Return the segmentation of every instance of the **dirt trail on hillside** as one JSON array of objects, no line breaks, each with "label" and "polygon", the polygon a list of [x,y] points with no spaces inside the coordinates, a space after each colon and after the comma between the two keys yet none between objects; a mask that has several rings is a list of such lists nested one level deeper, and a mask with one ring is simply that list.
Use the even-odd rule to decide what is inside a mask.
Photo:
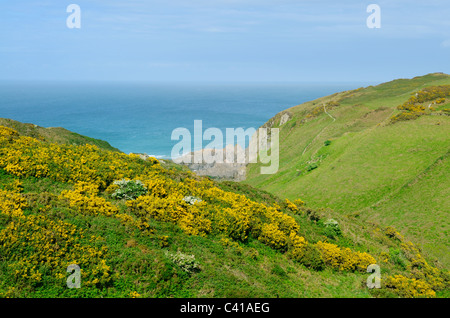
[{"label": "dirt trail on hillside", "polygon": [[302,157],[308,148],[322,132],[330,125],[336,121],[336,118],[332,116],[332,115],[328,113],[326,109],[325,104],[323,104],[324,111],[329,117],[333,119],[333,122],[332,122],[324,127],[311,141],[308,145],[306,145],[302,153]]}]

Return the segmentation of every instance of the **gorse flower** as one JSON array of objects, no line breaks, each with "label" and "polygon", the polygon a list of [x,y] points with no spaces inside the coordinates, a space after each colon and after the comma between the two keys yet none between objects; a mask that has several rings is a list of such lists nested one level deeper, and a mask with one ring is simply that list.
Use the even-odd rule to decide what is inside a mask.
[{"label": "gorse flower", "polygon": [[425,114],[427,107],[424,106],[423,103],[432,101],[437,104],[441,104],[445,102],[446,98],[450,97],[450,85],[443,85],[439,86],[435,86],[427,87],[415,93],[403,104],[398,106],[397,109],[403,111],[398,114],[391,117],[391,122],[393,123],[397,121],[408,120],[415,119]]},{"label": "gorse flower", "polygon": [[[65,189],[53,195],[57,207],[82,219],[95,218],[101,219],[110,218],[118,220],[128,229],[138,230],[141,235],[153,234],[153,229],[149,224],[154,220],[174,224],[186,234],[198,236],[216,235],[222,238],[221,243],[242,252],[242,246],[252,238],[306,265],[319,268],[322,264],[340,271],[365,271],[368,265],[377,263],[375,259],[367,253],[325,242],[308,242],[300,233],[300,226],[291,214],[298,215],[304,202],[299,199],[271,205],[256,202],[241,194],[222,190],[211,180],[186,172],[181,176],[173,170],[163,168],[156,159],[143,160],[139,156],[107,151],[91,145],[80,146],[49,144],[33,138],[20,136],[15,130],[0,126],[0,168],[15,178],[5,189],[0,189],[0,214],[4,222],[0,231],[0,259],[4,260],[15,279],[37,285],[50,278],[64,285],[67,265],[78,264],[82,269],[84,286],[104,286],[112,281],[112,271],[108,262],[109,251],[102,238],[88,235],[86,231],[62,219],[52,219],[50,211],[54,208],[47,202],[32,212],[22,194],[23,186],[18,178],[44,178],[66,184]],[[410,261],[410,270],[414,276],[407,282],[417,290],[416,295],[431,295],[424,284],[433,289],[443,288],[444,284],[435,268],[429,265],[414,247],[405,243],[403,248]],[[199,268],[194,256],[179,252],[165,255],[184,271],[191,273]],[[402,292],[406,280],[396,277],[390,281],[391,288]],[[338,230],[339,224],[330,219],[324,226]],[[160,242],[162,247],[168,247],[167,235]],[[389,229],[385,234],[392,236],[398,232]],[[130,293],[131,298],[140,294]]]},{"label": "gorse flower", "polygon": [[435,297],[436,293],[430,287],[426,282],[420,281],[414,278],[408,278],[402,275],[396,275],[392,276],[388,276],[385,282],[385,286],[399,294],[400,296],[408,298],[418,298],[416,297],[426,298]]},{"label": "gorse flower", "polygon": [[98,185],[100,189],[104,189],[115,180],[127,177],[131,178],[151,168],[154,173],[160,170],[159,163],[156,159],[143,160],[138,156],[102,150],[95,146],[91,145],[78,146],[51,144],[29,137],[20,136],[11,129],[4,127],[0,128],[0,167],[10,173],[19,177],[31,176],[36,177],[47,177],[56,181],[74,183],[82,181]]},{"label": "gorse flower", "polygon": [[370,255],[364,252],[354,252],[347,248],[341,248],[334,244],[319,241],[315,244],[321,253],[324,261],[328,265],[336,269],[343,271],[366,271],[367,267],[372,264],[376,264],[376,260]]},{"label": "gorse flower", "polygon": [[99,238],[94,236],[87,237],[85,232],[73,225],[59,220],[53,220],[41,215],[24,215],[22,208],[26,208],[26,204],[19,194],[0,191],[1,202],[0,213],[11,217],[10,221],[7,226],[0,231],[0,258],[10,260],[8,267],[17,280],[26,281],[33,285],[39,283],[42,279],[43,274],[40,269],[44,266],[49,269],[53,278],[64,284],[65,270],[69,264],[77,264],[83,267],[84,284],[87,286],[107,283],[110,279],[110,269],[104,259],[107,255],[107,247],[99,245]]}]

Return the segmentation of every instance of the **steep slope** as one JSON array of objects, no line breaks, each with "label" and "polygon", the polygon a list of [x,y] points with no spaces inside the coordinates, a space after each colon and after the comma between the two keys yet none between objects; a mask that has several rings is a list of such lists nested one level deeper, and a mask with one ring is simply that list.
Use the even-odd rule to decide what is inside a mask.
[{"label": "steep slope", "polygon": [[434,256],[444,264],[450,264],[450,255],[448,250],[450,221],[449,208],[450,188],[448,182],[450,167],[449,153],[447,153],[427,168],[415,178],[406,184],[397,191],[369,208],[364,213],[371,216],[370,218],[387,224],[391,224],[398,228],[403,228],[402,232],[412,237],[425,251]]},{"label": "steep slope", "polygon": [[22,135],[31,137],[46,141],[60,144],[77,145],[83,145],[88,144],[97,146],[102,149],[114,151],[119,151],[118,149],[113,147],[106,141],[85,136],[70,131],[61,127],[52,127],[46,128],[27,123],[23,123],[10,119],[4,118],[0,118],[0,125],[14,129]]},{"label": "steep slope", "polygon": [[[448,116],[449,96],[441,100],[433,97],[420,103],[420,116],[415,116],[418,112],[400,110],[397,106],[406,104],[417,93],[427,88],[450,84],[450,75],[436,73],[410,79],[401,79],[375,86],[338,93],[291,108],[275,116],[265,125],[280,128],[280,170],[274,175],[259,175],[259,163],[248,166],[246,183],[278,195],[283,195],[291,199],[301,198],[311,207],[329,207],[340,213],[358,215],[365,220],[376,220],[385,225],[394,224],[410,238],[420,241],[422,247],[436,246],[425,250],[448,266],[448,258],[442,255],[449,254],[448,237],[449,224],[441,219],[446,215],[448,220],[449,203],[443,192],[435,189],[430,174],[435,170],[429,168],[450,150],[450,120]],[[420,177],[424,180],[431,180],[407,192],[410,202],[435,202],[435,204],[400,204],[405,198],[400,192],[410,181]],[[448,190],[450,184],[443,176],[436,185]],[[411,120],[391,120],[398,114],[413,115]],[[280,127],[280,118],[287,113],[290,119]],[[429,235],[422,236],[420,228],[430,229]],[[383,202],[382,209],[370,208]],[[413,215],[422,217],[411,219]]]},{"label": "steep slope", "polygon": [[[449,271],[438,268],[424,258],[416,247],[392,227],[384,227],[324,210],[306,208],[301,201],[291,202],[244,184],[230,182],[218,183],[172,165],[166,166],[154,158],[147,158],[104,150],[92,145],[72,145],[51,143],[21,135],[15,130],[0,125],[0,297],[399,297],[448,297]],[[378,263],[382,269],[382,285],[380,289],[367,288],[367,266]],[[80,288],[67,288],[68,265],[81,267]]]}]

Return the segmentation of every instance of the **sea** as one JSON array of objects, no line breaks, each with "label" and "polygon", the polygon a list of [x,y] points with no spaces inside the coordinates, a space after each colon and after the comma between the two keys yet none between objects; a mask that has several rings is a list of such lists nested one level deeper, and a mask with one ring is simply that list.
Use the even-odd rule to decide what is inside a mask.
[{"label": "sea", "polygon": [[180,128],[186,128],[194,134],[194,120],[201,120],[203,130],[214,127],[220,129],[225,137],[226,128],[258,128],[279,112],[296,105],[337,92],[364,87],[371,83],[187,83],[101,82],[58,82],[2,81],[0,85],[0,117],[38,125],[44,127],[63,127],[76,133],[107,141],[113,146],[126,153],[143,153],[160,158],[170,158],[172,149],[180,140],[172,140],[173,131]]}]

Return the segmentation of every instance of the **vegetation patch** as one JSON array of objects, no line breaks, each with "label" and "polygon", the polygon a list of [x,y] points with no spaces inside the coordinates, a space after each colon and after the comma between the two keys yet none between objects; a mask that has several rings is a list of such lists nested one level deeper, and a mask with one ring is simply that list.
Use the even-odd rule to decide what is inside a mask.
[{"label": "vegetation patch", "polygon": [[411,120],[432,112],[436,110],[434,105],[444,104],[446,101],[446,99],[450,97],[450,85],[443,85],[441,86],[433,86],[425,88],[413,94],[406,102],[401,105],[397,107],[397,109],[403,111],[398,114],[391,117],[391,123],[394,123],[398,121]]}]

